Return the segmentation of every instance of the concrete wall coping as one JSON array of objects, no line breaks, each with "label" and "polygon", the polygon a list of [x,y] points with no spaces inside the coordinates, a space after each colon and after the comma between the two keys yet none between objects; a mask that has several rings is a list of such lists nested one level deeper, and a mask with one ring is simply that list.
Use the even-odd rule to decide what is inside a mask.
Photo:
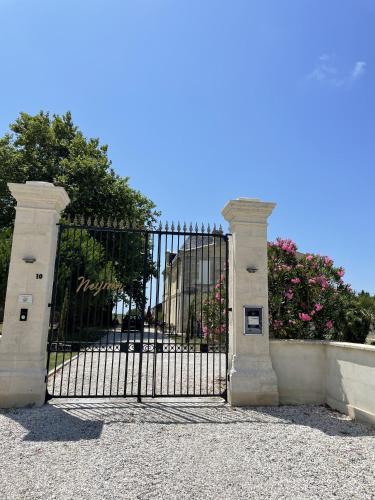
[{"label": "concrete wall coping", "polygon": [[345,349],[349,349],[366,350],[371,351],[375,353],[375,346],[373,345],[363,344],[357,343],[341,342],[324,340],[294,339],[270,339],[270,342],[275,343],[303,344],[320,345],[326,345],[334,347],[337,347]]}]

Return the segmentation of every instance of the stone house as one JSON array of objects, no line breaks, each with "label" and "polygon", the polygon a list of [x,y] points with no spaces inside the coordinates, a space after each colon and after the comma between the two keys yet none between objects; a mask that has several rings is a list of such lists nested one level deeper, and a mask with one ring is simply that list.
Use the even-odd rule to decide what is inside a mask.
[{"label": "stone house", "polygon": [[211,235],[192,235],[186,238],[184,243],[176,253],[167,252],[166,265],[164,272],[163,314],[165,323],[176,333],[189,333],[200,335],[202,324],[201,318],[202,304],[205,296],[214,290],[215,285],[225,272],[226,246],[225,242],[221,236],[213,234]]}]

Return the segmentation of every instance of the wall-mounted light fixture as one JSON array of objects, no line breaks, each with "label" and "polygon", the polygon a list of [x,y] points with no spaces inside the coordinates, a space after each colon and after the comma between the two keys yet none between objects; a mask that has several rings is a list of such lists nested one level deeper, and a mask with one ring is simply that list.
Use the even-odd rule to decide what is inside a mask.
[{"label": "wall-mounted light fixture", "polygon": [[36,260],[36,258],[29,256],[27,256],[22,259],[25,263],[34,263]]},{"label": "wall-mounted light fixture", "polygon": [[257,268],[253,266],[250,266],[246,268],[247,272],[249,272],[251,274],[255,273],[259,270]]}]

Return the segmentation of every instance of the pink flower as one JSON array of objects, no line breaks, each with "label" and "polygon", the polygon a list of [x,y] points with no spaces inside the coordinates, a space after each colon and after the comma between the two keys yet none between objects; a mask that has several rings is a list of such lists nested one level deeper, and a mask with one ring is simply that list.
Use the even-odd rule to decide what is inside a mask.
[{"label": "pink flower", "polygon": [[278,329],[282,327],[283,323],[281,320],[274,320],[273,323],[273,327],[276,329]]},{"label": "pink flower", "polygon": [[285,264],[280,264],[276,266],[276,269],[280,271],[289,271],[291,270],[291,266],[289,266]]},{"label": "pink flower", "polygon": [[338,276],[341,278],[345,275],[345,271],[341,266],[337,272]]},{"label": "pink flower", "polygon": [[315,304],[314,308],[316,312],[318,312],[323,309],[323,307],[320,303],[316,303],[318,304]]},{"label": "pink flower", "polygon": [[332,329],[333,327],[334,326],[332,321],[330,320],[326,322],[326,325],[327,329]]},{"label": "pink flower", "polygon": [[306,256],[306,260],[308,261],[312,261],[314,257],[312,257],[314,256],[310,254]]},{"label": "pink flower", "polygon": [[295,243],[292,240],[288,239],[277,238],[275,243],[274,246],[276,246],[280,248],[287,253],[291,254],[295,254],[297,247]]},{"label": "pink flower", "polygon": [[316,278],[317,283],[319,283],[320,284],[322,289],[325,289],[329,287],[329,284],[327,280],[324,276],[320,276]]},{"label": "pink flower", "polygon": [[316,278],[310,278],[308,281],[309,284],[316,284]]},{"label": "pink flower", "polygon": [[324,264],[327,266],[331,266],[333,264],[333,260],[329,257],[325,256],[323,259]]},{"label": "pink flower", "polygon": [[220,289],[221,288],[221,284],[219,283],[218,282],[215,286],[215,289]]},{"label": "pink flower", "polygon": [[296,277],[298,278],[293,278],[291,279],[291,283],[295,284],[299,284],[301,282],[300,278]]},{"label": "pink flower", "polygon": [[217,301],[221,301],[221,296],[220,292],[218,292],[215,294],[215,298]]},{"label": "pink flower", "polygon": [[208,334],[208,330],[207,326],[203,326],[203,328],[202,328],[204,336],[207,336]]},{"label": "pink flower", "polygon": [[293,299],[293,297],[294,295],[292,290],[290,289],[286,292],[285,293],[285,297],[289,300]]},{"label": "pink flower", "polygon": [[309,314],[303,313],[299,313],[299,319],[303,321],[306,321],[307,322],[312,320],[312,318]]}]

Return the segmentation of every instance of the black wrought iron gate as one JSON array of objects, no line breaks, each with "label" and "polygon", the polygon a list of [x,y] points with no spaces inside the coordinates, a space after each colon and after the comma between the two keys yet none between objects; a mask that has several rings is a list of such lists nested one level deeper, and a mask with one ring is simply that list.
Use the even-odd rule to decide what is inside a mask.
[{"label": "black wrought iron gate", "polygon": [[59,234],[48,345],[48,374],[47,397],[140,397],[181,396],[226,396],[228,336],[228,278],[228,239],[221,229],[160,225],[158,229],[126,227],[121,223],[77,220],[59,225]]}]

